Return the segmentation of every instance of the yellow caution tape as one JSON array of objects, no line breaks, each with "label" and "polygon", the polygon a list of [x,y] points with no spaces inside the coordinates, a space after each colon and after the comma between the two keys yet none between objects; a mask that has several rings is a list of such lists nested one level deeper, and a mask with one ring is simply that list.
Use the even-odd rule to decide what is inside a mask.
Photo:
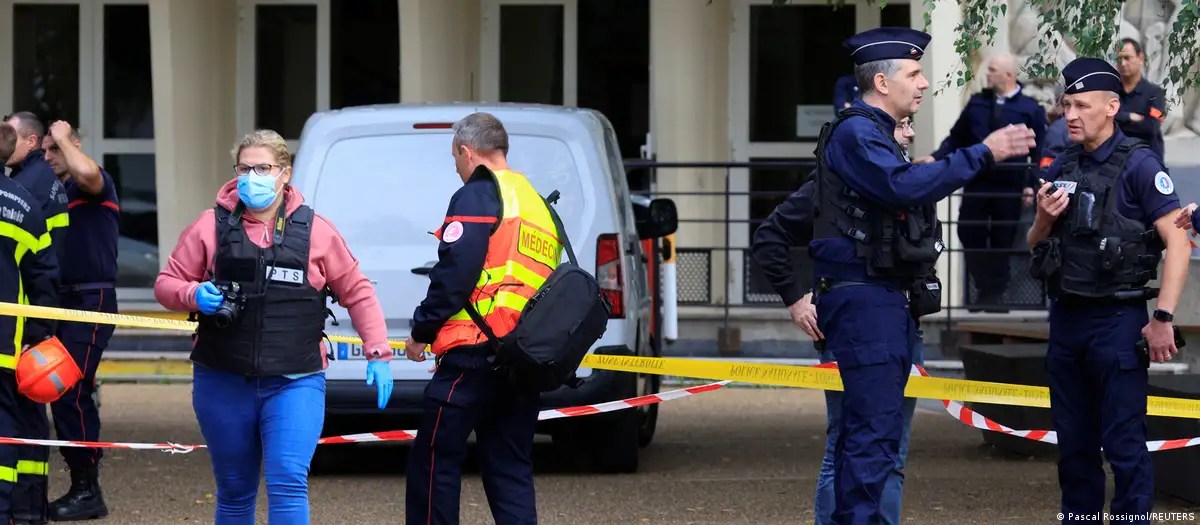
[{"label": "yellow caution tape", "polygon": [[[588,355],[581,364],[597,369],[715,380],[727,380],[768,385],[841,391],[843,388],[838,369],[807,366],[777,365],[694,359],[596,355]],[[1033,407],[1050,408],[1049,388],[981,381],[917,376],[910,376],[905,391],[906,397]],[[1148,396],[1148,415],[1200,419],[1200,400]]]},{"label": "yellow caution tape", "polygon": [[[780,365],[693,359],[598,355],[587,355],[581,364],[587,367],[606,370],[713,380],[727,380],[766,385],[839,391],[843,389],[837,369],[806,366]],[[932,377],[910,376],[905,393],[906,397],[1046,408],[1050,406],[1048,388],[1003,383]],[[196,323],[182,320],[55,308],[0,302],[0,315],[190,332],[195,330]],[[1200,419],[1200,400],[1148,396],[1148,415]],[[359,337],[328,335],[329,341],[353,344],[363,344]],[[404,341],[389,340],[389,347],[404,349]]]},{"label": "yellow caution tape", "polygon": [[[0,316],[10,316],[49,319],[63,321],[104,324],[127,327],[158,329],[191,332],[196,329],[197,323],[192,321],[155,317],[148,317],[90,311],[75,310],[0,302]],[[326,338],[333,342],[342,342],[352,344],[363,344],[359,337],[332,335]],[[393,348],[404,348],[404,341],[388,340],[389,345]]]}]

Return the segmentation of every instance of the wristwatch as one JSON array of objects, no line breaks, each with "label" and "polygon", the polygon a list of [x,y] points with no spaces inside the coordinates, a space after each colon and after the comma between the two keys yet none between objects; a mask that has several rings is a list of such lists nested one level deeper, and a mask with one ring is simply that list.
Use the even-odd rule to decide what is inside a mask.
[{"label": "wristwatch", "polygon": [[1158,321],[1163,322],[1173,322],[1173,315],[1172,313],[1162,309],[1155,309],[1153,312],[1153,318]]}]

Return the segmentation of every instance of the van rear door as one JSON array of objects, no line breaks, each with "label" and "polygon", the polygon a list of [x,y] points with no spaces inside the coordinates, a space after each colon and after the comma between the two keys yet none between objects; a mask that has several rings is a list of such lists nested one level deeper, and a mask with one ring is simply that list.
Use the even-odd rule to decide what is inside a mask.
[{"label": "van rear door", "polygon": [[[430,279],[421,270],[437,263],[438,239],[432,235],[443,222],[450,198],[462,185],[451,154],[452,131],[448,129],[397,129],[393,126],[376,135],[360,133],[331,140],[322,159],[303,167],[318,169],[319,175],[312,197],[313,208],[332,223],[345,240],[367,278],[373,281],[389,327],[389,338],[405,338],[410,330],[412,313],[427,293]],[[569,232],[579,240],[575,247],[581,258],[594,254],[594,237],[583,234],[593,230],[596,217],[598,195],[592,181],[582,179],[579,166],[583,161],[561,136],[562,130],[523,128],[518,119],[509,126],[510,167],[525,174],[542,196],[559,189],[563,196],[556,208],[563,211]],[[335,344],[335,358],[346,361],[333,364],[327,372],[329,379],[364,379],[366,364],[357,345]],[[431,363],[412,363],[401,357],[392,366],[396,380],[430,378]],[[327,325],[327,334],[356,335],[343,307],[332,306],[340,326]],[[321,158],[319,151],[309,152]]]},{"label": "van rear door", "polygon": [[[412,312],[427,293],[429,278],[412,270],[436,264],[438,241],[432,233],[440,227],[450,198],[463,184],[456,174],[450,146],[451,136],[446,130],[403,134],[372,135],[343,138],[332,143],[324,156],[313,200],[315,210],[330,221],[343,237],[367,278],[372,281],[386,318],[390,338],[408,337]],[[350,361],[329,367],[330,379],[360,379],[366,376],[359,345],[335,344],[335,359]],[[401,357],[392,365],[398,379],[428,378],[430,363],[409,362]],[[336,304],[333,309],[340,326],[327,326],[328,333],[356,335],[346,311]]]}]

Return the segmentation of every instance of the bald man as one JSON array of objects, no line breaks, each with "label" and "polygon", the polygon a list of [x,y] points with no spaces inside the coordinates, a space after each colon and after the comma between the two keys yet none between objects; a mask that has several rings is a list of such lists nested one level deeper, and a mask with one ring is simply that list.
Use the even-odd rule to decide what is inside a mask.
[{"label": "bald man", "polygon": [[[1035,173],[1033,169],[998,166],[982,173],[965,187],[958,218],[958,234],[965,251],[965,265],[977,292],[968,303],[970,311],[1004,312],[1004,294],[1009,284],[1011,255],[1024,251],[1016,248],[1016,234],[1024,196],[1032,197]],[[987,88],[972,96],[949,134],[931,158],[941,160],[956,150],[978,144],[993,131],[1011,124],[1025,125],[1034,131],[1038,148],[1042,147],[1046,121],[1045,111],[1036,100],[1022,93],[1022,84],[1017,80],[1018,68],[1016,58],[1007,52],[989,57],[986,78]],[[1036,162],[1041,157],[1035,148],[1026,159],[1013,159],[1010,163]]]}]

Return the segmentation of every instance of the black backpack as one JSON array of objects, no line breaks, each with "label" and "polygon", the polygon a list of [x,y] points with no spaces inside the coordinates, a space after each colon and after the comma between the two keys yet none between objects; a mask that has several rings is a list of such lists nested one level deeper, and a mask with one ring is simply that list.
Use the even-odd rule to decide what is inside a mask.
[{"label": "black backpack", "polygon": [[467,312],[485,335],[497,353],[497,367],[508,372],[510,383],[519,390],[542,392],[551,391],[565,385],[576,389],[582,382],[574,373],[592,345],[603,336],[607,328],[610,306],[604,297],[594,276],[579,267],[565,229],[552,204],[559,196],[557,189],[544,199],[569,259],[555,269],[524,307],[514,330],[499,339],[472,305],[468,305]]}]

